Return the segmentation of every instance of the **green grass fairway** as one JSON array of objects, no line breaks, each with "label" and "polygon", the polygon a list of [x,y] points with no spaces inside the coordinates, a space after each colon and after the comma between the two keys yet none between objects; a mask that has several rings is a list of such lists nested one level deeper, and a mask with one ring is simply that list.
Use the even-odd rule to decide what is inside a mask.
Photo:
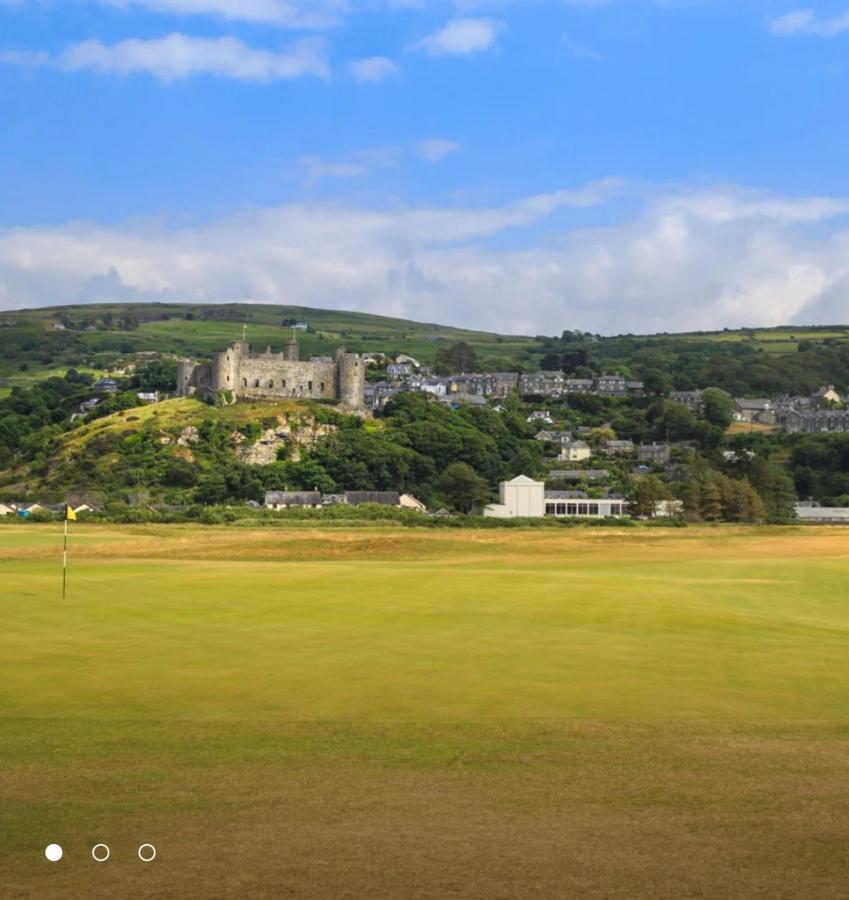
[{"label": "green grass fairway", "polygon": [[[0,525],[0,898],[387,898],[839,898],[849,894],[849,529],[592,529],[529,531],[416,531],[373,528],[321,530],[96,526],[73,524],[70,595],[59,599],[61,535],[55,526]],[[102,840],[113,850],[108,864],[92,862],[90,848]],[[135,855],[144,841],[157,845],[158,859],[145,866]],[[65,847],[65,859],[51,865],[42,852],[53,841]]]}]

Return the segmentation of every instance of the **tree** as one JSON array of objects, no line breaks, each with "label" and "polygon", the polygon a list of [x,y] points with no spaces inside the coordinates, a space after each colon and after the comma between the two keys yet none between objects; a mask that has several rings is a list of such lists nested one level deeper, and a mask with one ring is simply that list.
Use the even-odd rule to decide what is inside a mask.
[{"label": "tree", "polygon": [[702,398],[703,408],[703,417],[710,423],[723,429],[727,429],[733,420],[735,408],[733,399],[726,393],[714,388],[709,388],[703,392]]},{"label": "tree", "polygon": [[487,482],[474,471],[468,464],[459,462],[450,465],[446,468],[439,480],[439,489],[441,493],[454,509],[460,512],[469,513],[476,507],[486,503],[490,497],[490,490]]},{"label": "tree", "polygon": [[460,341],[447,348],[438,350],[436,356],[436,371],[440,374],[447,374],[467,372],[473,372],[479,367],[475,349],[465,341]]},{"label": "tree", "polygon": [[645,389],[649,394],[660,396],[667,396],[672,389],[672,380],[670,375],[666,372],[660,369],[653,368],[646,371],[643,376],[643,380]]},{"label": "tree", "polygon": [[699,510],[701,517],[707,521],[720,521],[723,517],[723,499],[721,490],[716,478],[709,474],[702,483],[700,494],[700,508]]},{"label": "tree", "polygon": [[654,475],[640,478],[637,482],[634,493],[634,507],[638,517],[649,518],[654,517],[657,503],[669,498],[669,494],[662,482]]}]

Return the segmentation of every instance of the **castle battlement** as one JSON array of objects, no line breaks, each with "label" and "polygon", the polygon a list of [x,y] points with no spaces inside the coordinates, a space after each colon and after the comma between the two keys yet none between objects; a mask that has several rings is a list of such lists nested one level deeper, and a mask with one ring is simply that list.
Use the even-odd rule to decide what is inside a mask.
[{"label": "castle battlement", "polygon": [[365,365],[359,354],[347,353],[342,347],[331,357],[317,357],[304,361],[300,360],[299,346],[294,336],[281,352],[274,353],[269,346],[264,352],[253,352],[246,339],[234,341],[225,349],[214,354],[211,363],[205,364],[186,359],[178,365],[177,396],[199,396],[205,398],[226,390],[238,399],[335,399],[351,410],[361,410],[364,405]]}]

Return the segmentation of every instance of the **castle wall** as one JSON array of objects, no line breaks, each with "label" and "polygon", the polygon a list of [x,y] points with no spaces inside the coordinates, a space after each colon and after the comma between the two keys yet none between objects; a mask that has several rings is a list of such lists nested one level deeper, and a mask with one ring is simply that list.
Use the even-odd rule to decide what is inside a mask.
[{"label": "castle wall", "polygon": [[283,353],[273,353],[269,350],[260,354],[251,354],[247,341],[236,341],[224,350],[214,354],[210,365],[201,365],[188,361],[181,362],[178,367],[177,392],[179,396],[208,396],[221,391],[232,391],[237,398],[259,400],[270,399],[337,399],[350,409],[362,409],[364,405],[365,365],[357,354],[346,354],[344,350],[338,350],[333,359],[298,361],[297,344],[287,347]]},{"label": "castle wall", "polygon": [[284,397],[314,399],[324,398],[333,399],[337,397],[336,378],[336,367],[335,363],[303,362],[289,361],[275,355],[254,357],[240,361],[239,382],[236,388],[237,396],[252,399],[279,398]]}]

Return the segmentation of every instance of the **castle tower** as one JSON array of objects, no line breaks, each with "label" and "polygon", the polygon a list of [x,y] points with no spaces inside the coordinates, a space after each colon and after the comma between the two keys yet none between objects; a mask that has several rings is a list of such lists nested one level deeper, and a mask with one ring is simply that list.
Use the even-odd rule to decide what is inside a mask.
[{"label": "castle tower", "polygon": [[189,396],[193,392],[190,385],[196,365],[195,361],[185,360],[179,360],[177,368],[177,397],[184,397]]},{"label": "castle tower", "polygon": [[226,350],[215,353],[212,358],[211,384],[210,386],[213,391],[226,390],[234,391],[238,389],[241,358],[247,358],[249,351],[249,346],[246,340],[233,342]]},{"label": "castle tower", "polygon": [[284,357],[287,361],[291,361],[295,362],[299,361],[299,346],[293,330],[292,338],[286,343],[284,351]]},{"label": "castle tower", "polygon": [[343,406],[353,409],[359,410],[364,407],[365,365],[361,357],[357,354],[343,352],[338,352],[336,357],[338,377],[338,397]]}]

